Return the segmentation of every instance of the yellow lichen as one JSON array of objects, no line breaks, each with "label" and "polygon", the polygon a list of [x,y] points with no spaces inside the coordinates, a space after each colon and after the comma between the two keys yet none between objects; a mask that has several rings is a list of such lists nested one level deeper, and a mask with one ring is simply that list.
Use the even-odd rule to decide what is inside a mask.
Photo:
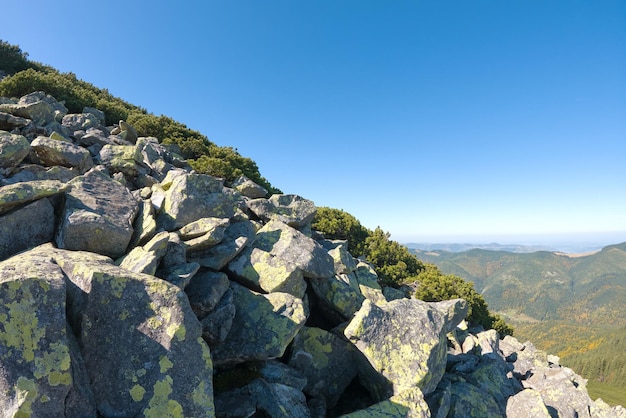
[{"label": "yellow lichen", "polygon": [[143,411],[146,418],[181,418],[184,416],[182,406],[177,401],[168,398],[172,391],[172,385],[173,381],[170,376],[166,376],[163,380],[158,381],[154,384],[153,391],[153,396],[149,402],[149,407]]},{"label": "yellow lichen", "polygon": [[130,394],[132,398],[135,402],[139,402],[143,400],[146,390],[141,386],[137,384],[136,383],[129,391]]},{"label": "yellow lichen", "polygon": [[161,356],[161,358],[159,362],[160,368],[160,372],[162,373],[166,373],[169,369],[173,367],[173,364],[167,356]]}]

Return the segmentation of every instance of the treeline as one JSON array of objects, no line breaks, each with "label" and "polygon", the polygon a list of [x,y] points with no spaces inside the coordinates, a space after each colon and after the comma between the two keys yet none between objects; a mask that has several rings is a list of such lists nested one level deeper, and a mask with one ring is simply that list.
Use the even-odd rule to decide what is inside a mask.
[{"label": "treeline", "polygon": [[587,379],[610,384],[624,388],[626,384],[626,327],[619,330],[608,332],[600,337],[587,351],[571,355],[563,359],[563,363]]},{"label": "treeline", "polygon": [[274,187],[261,175],[255,162],[249,158],[241,156],[235,148],[218,146],[210,141],[206,136],[166,116],[158,116],[148,113],[146,109],[133,105],[112,95],[105,89],[101,89],[76,77],[74,73],[62,73],[52,67],[28,60],[28,54],[22,51],[19,47],[0,40],[0,70],[7,76],[0,81],[0,96],[9,97],[20,97],[35,91],[43,91],[60,101],[64,102],[70,113],[81,113],[84,107],[93,107],[103,111],[106,117],[105,124],[112,125],[122,120],[132,125],[140,136],[155,136],[165,144],[175,145],[178,151],[197,172],[208,174],[231,181],[243,174],[272,193],[277,193],[281,191]]},{"label": "treeline", "polygon": [[435,265],[424,263],[411,253],[408,248],[390,239],[390,234],[385,232],[379,227],[372,231],[362,226],[356,218],[343,210],[322,207],[318,210],[313,222],[313,228],[323,233],[326,238],[348,240],[348,250],[355,256],[362,258],[373,264],[383,285],[397,287],[408,286],[415,289],[414,296],[422,300],[433,302],[458,298],[464,298],[469,303],[468,321],[475,325],[480,325],[487,329],[496,329],[501,336],[513,334],[513,328],[498,315],[489,311],[488,306],[482,295],[475,291],[473,284],[455,275],[444,275]]},{"label": "treeline", "polygon": [[[104,111],[108,126],[123,120],[132,125],[140,136],[152,136],[167,144],[173,145],[197,172],[225,178],[228,183],[243,174],[272,193],[281,193],[261,175],[255,162],[249,158],[241,156],[235,148],[218,146],[202,134],[166,116],[157,116],[144,109],[113,96],[107,91],[77,78],[74,73],[62,73],[51,67],[29,60],[28,55],[18,47],[0,40],[0,78],[0,96],[11,97],[20,97],[35,91],[43,91],[64,102],[70,113],[81,113],[84,107],[93,107]],[[362,226],[358,220],[344,211],[330,208],[319,208],[313,226],[328,238],[348,240],[349,250],[356,257],[361,256],[374,265],[382,285],[400,287],[407,285],[417,289],[415,296],[427,301],[437,301],[454,298],[465,298],[471,307],[468,319],[471,323],[498,330],[502,336],[512,334],[513,330],[497,315],[490,313],[482,296],[474,290],[473,284],[453,275],[444,275],[433,265],[421,263],[406,247],[390,239],[390,235],[379,227],[372,231]]]}]

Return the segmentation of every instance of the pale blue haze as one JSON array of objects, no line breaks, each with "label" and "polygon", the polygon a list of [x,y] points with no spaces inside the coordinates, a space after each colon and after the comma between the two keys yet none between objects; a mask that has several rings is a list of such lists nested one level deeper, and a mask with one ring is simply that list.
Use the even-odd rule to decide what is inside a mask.
[{"label": "pale blue haze", "polygon": [[3,0],[0,38],[20,47],[34,59],[75,75],[155,114],[165,114],[207,135],[215,143],[234,147],[257,162],[263,176],[286,193],[297,193],[321,206],[345,209],[370,229],[380,226],[399,241],[536,241],[581,240],[613,243],[626,241],[626,2],[620,0],[412,1],[110,1],[96,2]]}]

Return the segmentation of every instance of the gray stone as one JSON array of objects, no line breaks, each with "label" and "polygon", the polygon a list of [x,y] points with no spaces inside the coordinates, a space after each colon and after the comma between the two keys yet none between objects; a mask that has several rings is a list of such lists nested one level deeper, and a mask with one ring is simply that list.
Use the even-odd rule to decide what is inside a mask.
[{"label": "gray stone", "polygon": [[552,418],[546,407],[539,392],[531,389],[525,389],[507,399],[506,406],[506,417],[511,418]]},{"label": "gray stone", "polygon": [[66,167],[76,167],[82,173],[93,167],[93,163],[90,152],[79,146],[66,141],[56,140],[48,137],[38,136],[31,144],[31,148],[35,155],[42,165],[51,166],[59,165]]},{"label": "gray stone", "polygon": [[317,210],[313,202],[296,195],[280,194],[276,194],[267,199],[255,199],[248,202],[247,205],[258,217],[267,222],[273,219],[276,219],[288,225],[298,229],[310,224]]},{"label": "gray stone", "polygon": [[19,165],[28,154],[30,151],[30,143],[25,137],[0,130],[0,170],[11,169]]},{"label": "gray stone", "polygon": [[52,241],[54,234],[55,221],[54,212],[54,208],[48,199],[44,198],[29,204],[24,207],[4,215],[0,215],[0,260],[24,250]]},{"label": "gray stone", "polygon": [[226,229],[224,233],[224,237],[220,243],[203,251],[189,254],[188,260],[198,262],[201,266],[209,268],[216,271],[222,269],[232,260],[254,239],[255,233],[255,229],[251,222],[245,221],[240,222],[232,222]]},{"label": "gray stone", "polygon": [[140,151],[137,147],[130,145],[126,146],[122,145],[104,145],[100,151],[98,156],[98,160],[113,172],[119,172],[129,176],[135,176],[142,171],[143,158]]},{"label": "gray stone", "polygon": [[245,176],[241,176],[232,183],[232,187],[243,195],[247,197],[252,199],[263,198],[268,195],[268,191]]},{"label": "gray stone", "polygon": [[68,188],[65,184],[59,181],[51,180],[43,180],[39,181],[22,182],[8,185],[0,188],[0,215],[16,208],[37,200],[47,197],[53,196],[64,192]]},{"label": "gray stone", "polygon": [[85,250],[117,258],[125,254],[133,233],[132,225],[138,209],[138,203],[126,188],[99,171],[92,170],[86,174],[73,180],[68,184],[72,187],[66,195],[66,202],[56,240],[57,247],[73,250]]},{"label": "gray stone", "polygon": [[164,203],[156,223],[164,229],[170,231],[176,230],[190,223],[206,217],[230,218],[234,215],[235,203],[231,196],[222,193],[223,188],[223,181],[211,176],[200,174],[185,174],[174,177],[170,187],[165,192]]},{"label": "gray stone", "polygon": [[86,131],[90,128],[97,128],[101,126],[98,116],[91,113],[82,113],[78,114],[69,114],[65,115],[62,119],[62,125],[68,128],[72,132],[81,130]]},{"label": "gray stone", "polygon": [[24,118],[10,114],[11,113],[0,112],[0,130],[11,131],[16,128],[20,128],[25,126],[32,122],[28,119]]},{"label": "gray stone", "polygon": [[205,340],[211,348],[224,342],[228,336],[231,330],[236,313],[236,308],[233,302],[233,292],[229,287],[223,295],[216,307],[201,319],[204,340]]},{"label": "gray stone", "polygon": [[221,299],[229,288],[230,284],[227,274],[220,272],[206,271],[195,275],[191,280],[185,291],[189,299],[192,309],[198,318],[201,319],[216,308]]},{"label": "gray stone", "polygon": [[332,258],[322,246],[312,239],[303,234],[297,230],[278,220],[271,220],[266,224],[257,232],[253,246],[263,250],[280,259],[297,267],[302,270],[304,276],[313,279],[334,277],[334,262]]},{"label": "gray stone", "polygon": [[275,293],[264,295],[252,291],[235,283],[231,283],[234,299],[234,303],[237,313],[231,330],[225,341],[213,349],[213,357],[216,365],[231,365],[253,360],[264,360],[282,357],[288,345],[303,325],[307,318],[307,314],[303,301],[291,295],[284,293]]}]

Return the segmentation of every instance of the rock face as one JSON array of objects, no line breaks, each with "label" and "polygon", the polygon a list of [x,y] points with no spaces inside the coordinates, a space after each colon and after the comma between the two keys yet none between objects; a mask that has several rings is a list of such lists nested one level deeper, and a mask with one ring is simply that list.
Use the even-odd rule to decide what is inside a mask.
[{"label": "rock face", "polygon": [[316,205],[298,195],[273,195],[243,176],[229,185],[224,180],[193,172],[182,159],[163,148],[156,138],[142,138],[123,120],[116,126],[104,126],[104,113],[90,107],[75,115],[47,94],[36,92],[20,99],[0,99],[0,158],[0,409],[2,416],[39,417],[325,417],[557,417],[626,417],[626,410],[589,399],[583,379],[531,345],[508,337],[500,340],[494,330],[469,330],[461,325],[468,310],[464,300],[429,303],[405,298],[401,292],[381,288],[373,266],[348,254],[346,242],[326,240],[310,229]]}]

